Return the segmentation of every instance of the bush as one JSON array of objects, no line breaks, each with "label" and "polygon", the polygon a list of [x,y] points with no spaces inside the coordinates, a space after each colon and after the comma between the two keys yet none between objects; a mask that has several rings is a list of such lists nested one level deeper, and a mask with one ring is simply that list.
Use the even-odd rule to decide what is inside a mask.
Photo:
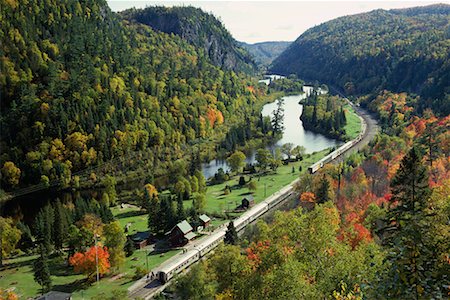
[{"label": "bush", "polygon": [[137,266],[135,269],[135,273],[133,277],[134,280],[137,280],[147,275],[148,271],[144,268]]},{"label": "bush", "polygon": [[240,186],[244,186],[246,184],[245,177],[244,176],[240,176],[239,180],[239,184]]}]

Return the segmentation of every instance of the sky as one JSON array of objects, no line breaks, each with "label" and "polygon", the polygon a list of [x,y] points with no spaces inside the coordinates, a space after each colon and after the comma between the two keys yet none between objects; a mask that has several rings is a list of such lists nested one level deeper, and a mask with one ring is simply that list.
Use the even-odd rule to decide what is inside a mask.
[{"label": "sky", "polygon": [[421,6],[437,3],[450,3],[450,0],[432,1],[425,0],[421,1],[379,1],[375,0],[365,1],[292,1],[287,2],[275,1],[161,1],[153,1],[137,0],[133,1],[113,0],[108,0],[109,5],[113,11],[120,11],[131,7],[142,8],[155,5],[170,6],[190,5],[201,8],[219,18],[236,40],[251,43],[267,41],[292,41],[309,28],[335,18],[348,15],[371,11],[375,9],[388,9]]}]

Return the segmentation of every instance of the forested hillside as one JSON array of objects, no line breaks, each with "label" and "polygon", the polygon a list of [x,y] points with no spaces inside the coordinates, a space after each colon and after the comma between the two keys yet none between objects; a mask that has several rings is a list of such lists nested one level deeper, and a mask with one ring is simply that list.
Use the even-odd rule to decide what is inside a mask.
[{"label": "forested hillside", "polygon": [[0,78],[1,108],[0,116],[2,188],[10,189],[41,182],[48,183],[56,179],[62,180],[63,185],[71,185],[72,173],[137,150],[150,152],[152,171],[156,173],[159,160],[164,162],[162,169],[167,170],[168,165],[186,153],[188,144],[220,133],[223,122],[241,119],[249,113],[246,107],[255,101],[257,90],[248,88],[252,83],[249,79],[232,71],[223,71],[212,63],[206,52],[191,45],[178,36],[155,32],[150,27],[123,21],[111,11],[104,0],[74,1],[7,1],[1,0],[0,54],[1,68]]},{"label": "forested hillside", "polygon": [[450,37],[449,32],[450,6],[442,4],[423,7],[385,11],[377,10],[367,13],[343,17],[330,21],[310,29],[303,34],[282,54],[272,64],[271,71],[283,74],[295,73],[301,78],[320,81],[337,87],[343,90],[349,95],[360,95],[379,91],[384,89],[400,92],[406,91],[420,95],[419,108],[432,107],[438,114],[445,115],[450,113]]},{"label": "forested hillside", "polygon": [[242,42],[241,44],[248,52],[254,56],[257,63],[263,66],[267,66],[287,48],[292,42],[280,41],[276,41],[272,42],[263,42],[251,44],[246,43]]},{"label": "forested hillside", "polygon": [[190,7],[168,7],[156,6],[138,10],[134,9],[130,9],[120,13],[125,19],[147,25],[159,31],[180,36],[191,44],[203,50],[209,57],[214,64],[227,70],[251,72],[255,71],[255,64],[253,60],[246,50],[240,46],[218,19],[198,8]]}]

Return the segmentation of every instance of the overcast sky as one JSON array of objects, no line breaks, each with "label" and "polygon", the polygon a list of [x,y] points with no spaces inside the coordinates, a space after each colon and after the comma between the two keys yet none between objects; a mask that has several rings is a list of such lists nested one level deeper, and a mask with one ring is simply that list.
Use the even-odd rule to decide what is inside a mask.
[{"label": "overcast sky", "polygon": [[157,5],[169,6],[178,5],[190,5],[201,8],[206,11],[212,13],[222,21],[226,27],[237,40],[252,43],[267,41],[293,41],[302,33],[309,28],[337,17],[369,11],[380,8],[386,9],[422,6],[437,3],[449,3],[450,0],[436,1],[345,1],[294,1],[286,2],[264,1],[161,1],[151,1],[139,0],[135,1],[107,0],[113,11],[120,11],[131,7],[142,8]]}]

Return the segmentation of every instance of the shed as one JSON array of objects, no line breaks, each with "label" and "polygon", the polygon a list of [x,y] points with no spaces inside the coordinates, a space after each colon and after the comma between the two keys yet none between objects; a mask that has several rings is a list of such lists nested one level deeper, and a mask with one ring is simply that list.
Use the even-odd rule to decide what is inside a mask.
[{"label": "shed", "polygon": [[37,297],[33,299],[38,300],[70,300],[72,299],[72,295],[70,293],[66,293],[57,291],[51,291],[47,293]]},{"label": "shed", "polygon": [[167,234],[170,234],[169,240],[170,239],[172,245],[184,245],[196,236],[191,225],[185,220],[182,221],[172,228],[172,230]]},{"label": "shed", "polygon": [[145,232],[138,232],[130,236],[130,237],[133,242],[136,249],[141,249],[145,247],[149,244],[150,234],[149,230]]},{"label": "shed", "polygon": [[203,214],[199,216],[200,221],[201,225],[201,227],[202,225],[204,229],[205,228],[210,225],[211,219],[205,214]]},{"label": "shed", "polygon": [[251,207],[255,204],[255,201],[253,195],[248,195],[242,199],[241,206],[243,209],[247,209]]}]

